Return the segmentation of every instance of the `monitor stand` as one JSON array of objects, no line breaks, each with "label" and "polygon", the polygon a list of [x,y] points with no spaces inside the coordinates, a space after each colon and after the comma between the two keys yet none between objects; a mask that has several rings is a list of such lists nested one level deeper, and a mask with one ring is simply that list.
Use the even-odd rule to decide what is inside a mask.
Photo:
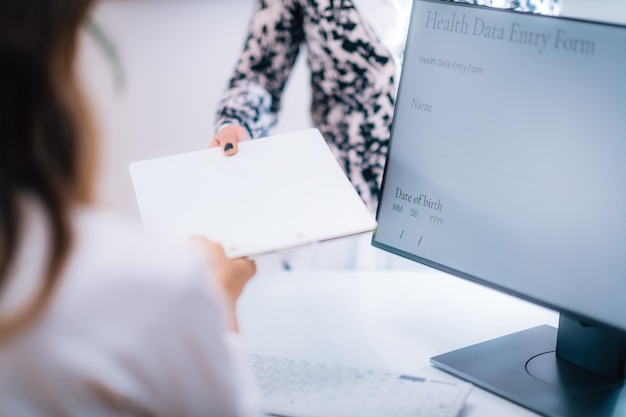
[{"label": "monitor stand", "polygon": [[545,325],[498,338],[431,358],[433,365],[538,413],[552,417],[622,417],[626,415],[626,390],[624,386],[624,376],[626,349],[626,338],[624,334],[582,324],[578,320],[562,314],[559,323],[559,329]]}]

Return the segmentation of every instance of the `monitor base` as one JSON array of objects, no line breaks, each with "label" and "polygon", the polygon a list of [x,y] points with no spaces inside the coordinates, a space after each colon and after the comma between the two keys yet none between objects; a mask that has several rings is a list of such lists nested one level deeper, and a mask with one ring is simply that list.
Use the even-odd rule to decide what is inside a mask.
[{"label": "monitor base", "polygon": [[586,370],[556,357],[557,329],[550,326],[540,326],[430,358],[433,365],[483,388],[541,414],[552,417],[616,417],[626,415],[626,390],[623,385],[623,380],[609,378]]}]

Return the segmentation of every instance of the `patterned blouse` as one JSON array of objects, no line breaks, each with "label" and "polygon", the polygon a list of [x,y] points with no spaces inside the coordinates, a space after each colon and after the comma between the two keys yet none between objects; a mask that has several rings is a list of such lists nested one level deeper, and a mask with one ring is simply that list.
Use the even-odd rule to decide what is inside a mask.
[{"label": "patterned blouse", "polygon": [[[310,83],[312,91],[311,115],[314,125],[322,132],[330,148],[362,198],[371,209],[375,210],[386,157],[396,91],[396,68],[390,52],[379,41],[374,32],[350,0],[258,0],[243,52],[217,110],[215,127],[230,123],[238,123],[246,127],[252,138],[267,136],[274,125],[281,106],[281,94],[301,47],[305,47],[311,75]],[[469,3],[502,5],[520,10],[556,15],[560,10],[560,0],[457,0]]]}]

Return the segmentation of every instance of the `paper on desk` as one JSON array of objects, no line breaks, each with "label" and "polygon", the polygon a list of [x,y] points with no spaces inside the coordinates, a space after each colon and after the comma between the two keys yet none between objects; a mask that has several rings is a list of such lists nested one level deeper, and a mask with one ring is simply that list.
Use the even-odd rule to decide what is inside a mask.
[{"label": "paper on desk", "polygon": [[164,227],[185,236],[200,235],[221,243],[229,257],[254,256],[322,241],[372,231],[376,226],[375,218],[366,207],[339,166],[317,128],[300,131],[240,143],[238,153],[230,157],[224,156],[220,148],[215,148],[131,163],[130,171],[143,223],[147,227]]}]

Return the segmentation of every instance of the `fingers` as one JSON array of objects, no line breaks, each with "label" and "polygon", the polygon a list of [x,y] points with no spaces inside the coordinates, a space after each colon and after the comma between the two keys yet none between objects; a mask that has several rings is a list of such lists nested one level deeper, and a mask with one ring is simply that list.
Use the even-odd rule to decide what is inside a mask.
[{"label": "fingers", "polygon": [[218,282],[230,297],[234,300],[238,298],[246,284],[256,273],[256,266],[255,262],[246,258],[240,258],[232,259],[228,258],[222,245],[211,241],[203,237],[191,237],[191,242],[202,248],[216,277]]},{"label": "fingers", "polygon": [[255,275],[257,271],[256,264],[254,261],[247,258],[237,258],[229,261],[232,263],[234,270],[238,271],[236,275],[243,277],[247,281]]},{"label": "fingers", "polygon": [[215,268],[221,268],[230,261],[229,260],[222,245],[218,243],[211,241],[204,237],[198,236],[192,236],[190,239],[191,243],[198,245],[202,250],[211,264]]},{"label": "fingers", "polygon": [[201,247],[205,253],[209,255],[211,261],[216,262],[220,262],[227,259],[223,246],[215,242],[211,241],[204,237],[200,236],[193,236],[189,238],[191,242]]},{"label": "fingers", "polygon": [[232,156],[238,152],[238,142],[236,141],[227,141],[223,144],[222,148],[224,155],[228,156]]},{"label": "fingers", "polygon": [[255,262],[244,258],[229,259],[221,245],[202,237],[191,237],[190,241],[202,249],[206,256],[211,269],[218,294],[223,297],[228,329],[237,332],[239,328],[237,316],[237,302],[244,288],[249,281],[256,273],[256,266]]},{"label": "fingers", "polygon": [[209,148],[218,147],[222,148],[224,155],[229,156],[236,154],[238,150],[238,140],[226,137],[219,137],[216,135],[209,144]]},{"label": "fingers", "polygon": [[216,147],[220,147],[225,156],[230,156],[236,154],[238,151],[238,143],[250,139],[247,129],[240,125],[235,124],[225,126],[219,130],[209,144],[209,148]]}]

